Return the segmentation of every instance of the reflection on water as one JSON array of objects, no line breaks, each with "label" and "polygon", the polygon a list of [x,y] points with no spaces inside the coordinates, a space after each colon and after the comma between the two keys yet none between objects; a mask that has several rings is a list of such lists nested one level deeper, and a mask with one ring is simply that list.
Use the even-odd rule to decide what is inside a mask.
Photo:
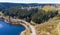
[{"label": "reflection on water", "polygon": [[7,24],[6,22],[0,21],[0,35],[19,35],[24,29],[25,31],[25,27],[21,26],[15,26]]}]

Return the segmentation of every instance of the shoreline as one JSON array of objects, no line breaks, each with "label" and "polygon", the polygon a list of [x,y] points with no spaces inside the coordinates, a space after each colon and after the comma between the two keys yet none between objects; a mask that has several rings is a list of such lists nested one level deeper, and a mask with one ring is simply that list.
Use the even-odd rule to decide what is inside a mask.
[{"label": "shoreline", "polygon": [[24,26],[26,29],[19,34],[22,35],[24,34],[25,35],[26,30],[28,30],[29,34],[30,35],[36,35],[36,31],[34,26],[33,26],[29,23],[25,21],[24,20],[11,18],[3,17],[5,22],[10,23],[14,25],[18,25],[17,24]]}]

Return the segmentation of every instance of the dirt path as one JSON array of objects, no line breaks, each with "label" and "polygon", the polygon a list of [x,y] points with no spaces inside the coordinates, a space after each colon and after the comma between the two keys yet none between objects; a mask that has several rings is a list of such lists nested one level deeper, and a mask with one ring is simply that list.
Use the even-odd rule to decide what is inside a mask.
[{"label": "dirt path", "polygon": [[[27,29],[27,25],[26,27],[27,24],[30,28],[32,33],[30,34],[32,35],[36,35],[36,31],[34,26],[33,26],[29,23],[23,20],[19,20],[19,21],[23,22],[19,24],[23,24]],[[24,25],[25,23],[26,25]],[[24,31],[23,30],[23,32],[24,32]]]}]

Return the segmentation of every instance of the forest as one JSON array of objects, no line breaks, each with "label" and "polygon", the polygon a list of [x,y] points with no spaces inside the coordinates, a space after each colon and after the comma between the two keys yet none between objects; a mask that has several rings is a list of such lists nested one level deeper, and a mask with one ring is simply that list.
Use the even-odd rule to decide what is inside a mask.
[{"label": "forest", "polygon": [[[48,21],[51,18],[55,17],[58,14],[58,11],[57,10],[54,10],[53,9],[51,10],[50,9],[48,11],[44,10],[44,8],[31,8],[31,9],[28,8],[28,9],[25,8],[25,9],[21,9],[22,8],[17,6],[16,7],[9,8],[3,11],[4,14],[4,16],[9,16],[15,18],[23,19],[26,20],[28,22],[32,21],[39,24],[43,22]],[[29,10],[28,9],[29,9]]]}]

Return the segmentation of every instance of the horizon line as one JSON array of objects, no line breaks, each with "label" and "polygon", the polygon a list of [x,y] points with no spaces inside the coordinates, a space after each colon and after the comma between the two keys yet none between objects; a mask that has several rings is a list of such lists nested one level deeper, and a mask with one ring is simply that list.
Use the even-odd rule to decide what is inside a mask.
[{"label": "horizon line", "polygon": [[[36,4],[60,4],[60,2],[36,2]],[[19,3],[21,2],[1,2],[0,3]],[[35,3],[33,2],[22,2],[21,3],[28,4]]]}]

